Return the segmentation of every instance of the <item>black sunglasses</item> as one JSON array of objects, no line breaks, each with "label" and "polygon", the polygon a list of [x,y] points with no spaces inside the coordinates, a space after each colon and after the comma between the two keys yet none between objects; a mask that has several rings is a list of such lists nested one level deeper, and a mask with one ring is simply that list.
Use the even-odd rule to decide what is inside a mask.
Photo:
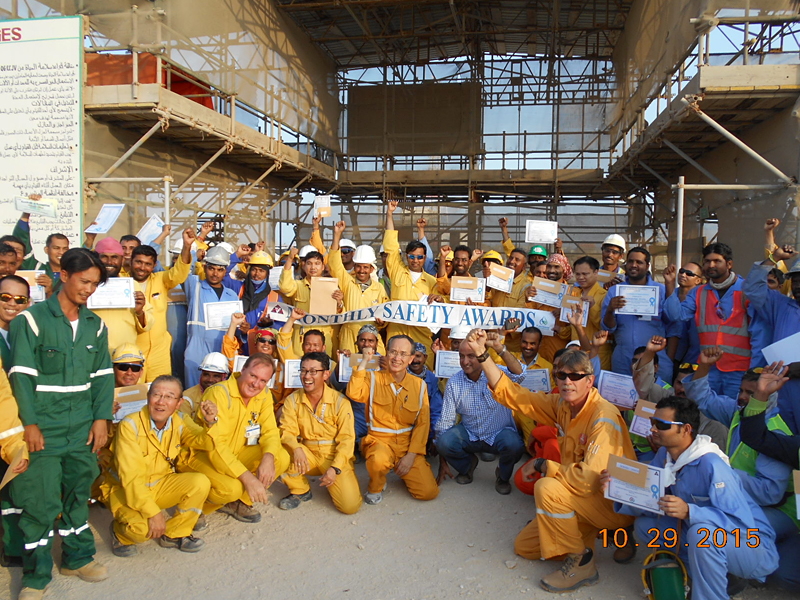
[{"label": "black sunglasses", "polygon": [[571,381],[578,381],[590,375],[589,373],[568,373],[559,371],[555,373],[556,379],[563,381],[567,379]]},{"label": "black sunglasses", "polygon": [[680,422],[663,420],[655,417],[650,418],[651,425],[656,427],[656,429],[663,431],[669,430],[673,425],[683,425],[686,423]]},{"label": "black sunglasses", "polygon": [[113,366],[123,372],[132,371],[136,373],[140,372],[143,368],[143,366],[134,364],[122,363],[118,363]]},{"label": "black sunglasses", "polygon": [[683,274],[683,275],[696,277],[700,278],[701,276],[687,269],[682,268],[680,269],[679,270],[679,274]]},{"label": "black sunglasses", "polygon": [[276,345],[278,343],[275,339],[263,337],[259,337],[255,339],[257,343],[268,343],[272,345]]}]

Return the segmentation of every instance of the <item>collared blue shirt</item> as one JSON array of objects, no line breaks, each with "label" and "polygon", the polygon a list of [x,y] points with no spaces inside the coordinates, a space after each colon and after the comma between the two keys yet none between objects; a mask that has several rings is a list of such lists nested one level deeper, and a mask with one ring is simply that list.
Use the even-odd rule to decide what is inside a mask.
[{"label": "collared blue shirt", "polygon": [[[437,436],[453,427],[456,421],[456,415],[461,415],[461,423],[465,428],[471,441],[481,440],[492,446],[497,435],[504,429],[516,429],[512,411],[496,402],[489,387],[486,375],[482,372],[478,381],[472,381],[462,370],[449,379],[445,391],[441,415],[435,428]],[[514,383],[522,383],[525,374],[514,375],[507,368],[499,367]]]},{"label": "collared blue shirt", "polygon": [[159,441],[162,442],[163,438],[163,434],[170,429],[171,425],[171,419],[168,420],[163,429],[159,429],[153,419],[150,419],[151,425],[151,429],[155,434]]}]

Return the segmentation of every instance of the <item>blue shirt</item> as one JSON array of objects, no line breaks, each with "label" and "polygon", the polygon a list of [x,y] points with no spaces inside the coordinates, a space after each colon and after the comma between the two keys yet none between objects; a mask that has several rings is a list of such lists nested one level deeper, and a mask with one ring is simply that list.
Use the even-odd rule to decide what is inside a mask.
[{"label": "blue shirt", "polygon": [[[496,436],[504,429],[516,429],[512,411],[508,408],[496,402],[489,387],[486,375],[483,371],[477,381],[472,381],[462,370],[449,379],[445,391],[441,415],[435,428],[437,436],[453,427],[456,421],[456,415],[461,415],[461,423],[465,428],[471,441],[484,441],[492,446]],[[507,368],[499,367],[514,383],[522,383],[525,374],[514,375]]]},{"label": "blue shirt", "polygon": [[151,425],[151,429],[155,434],[159,441],[162,442],[163,434],[170,429],[171,423],[171,419],[168,420],[163,429],[159,429],[156,424],[152,418],[150,418]]},{"label": "blue shirt", "polygon": [[429,438],[433,438],[436,430],[435,429],[441,415],[443,404],[443,397],[439,387],[439,378],[429,369],[425,366],[422,375],[418,375],[414,373],[408,368],[408,372],[413,375],[422,378],[426,384],[428,393],[430,408],[430,429]]}]

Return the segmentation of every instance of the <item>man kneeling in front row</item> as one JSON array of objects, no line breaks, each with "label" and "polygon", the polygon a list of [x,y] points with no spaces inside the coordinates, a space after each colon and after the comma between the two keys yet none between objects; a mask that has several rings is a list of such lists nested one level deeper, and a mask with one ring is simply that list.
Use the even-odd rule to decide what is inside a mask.
[{"label": "man kneeling in front row", "polygon": [[[268,487],[287,470],[290,460],[288,453],[282,448],[280,434],[275,419],[271,392],[266,387],[276,368],[271,357],[260,352],[248,357],[240,373],[210,387],[203,393],[203,400],[213,403],[218,408],[218,422],[208,430],[208,435],[214,440],[215,448],[222,460],[216,461],[213,453],[192,451],[187,462],[180,469],[204,474],[211,482],[211,490],[203,510],[205,515],[218,510],[242,522],[255,523],[261,521],[261,514],[253,506],[254,502],[266,503]],[[199,413],[195,420],[202,421]]]},{"label": "man kneeling in front row", "polygon": [[321,475],[320,485],[327,488],[337,509],[346,514],[357,513],[362,503],[359,487],[353,468],[355,435],[353,413],[348,399],[342,394],[327,385],[330,375],[330,358],[325,352],[311,352],[304,355],[301,362],[300,374],[303,388],[292,393],[284,402],[281,420],[282,440],[285,448],[292,453],[292,464],[283,479],[291,494],[280,501],[279,508],[286,510],[293,509],[313,498],[306,475]]},{"label": "man kneeling in front row", "polygon": [[[164,547],[177,548],[185,552],[197,552],[204,546],[203,540],[193,537],[192,533],[210,489],[210,483],[207,477],[199,473],[176,473],[176,467],[180,452],[189,448],[199,451],[213,451],[213,443],[200,426],[174,416],[182,397],[182,386],[177,378],[163,374],[154,380],[148,391],[148,404],[137,413],[129,415],[120,421],[112,446],[115,473],[110,471],[107,476],[110,486],[109,505],[114,517],[111,528],[112,552],[118,557],[129,557],[137,554],[136,545],[152,538]],[[203,419],[212,425],[216,420],[216,407],[210,403],[203,403],[200,412]],[[167,518],[163,510],[176,506],[174,517]]]}]

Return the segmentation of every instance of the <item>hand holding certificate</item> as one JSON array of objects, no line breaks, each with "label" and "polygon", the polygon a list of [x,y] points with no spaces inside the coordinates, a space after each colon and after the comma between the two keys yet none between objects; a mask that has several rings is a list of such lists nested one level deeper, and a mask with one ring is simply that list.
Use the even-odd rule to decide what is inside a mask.
[{"label": "hand holding certificate", "polygon": [[650,317],[658,317],[660,309],[659,302],[659,288],[655,286],[625,285],[617,285],[617,295],[623,297],[625,302],[623,307],[616,309],[616,314],[622,314],[643,316]]},{"label": "hand holding certificate", "polygon": [[435,375],[440,378],[450,378],[461,370],[460,361],[458,352],[440,350],[440,351],[436,353],[435,366]]},{"label": "hand holding certificate", "polygon": [[549,280],[543,278],[535,277],[532,285],[536,290],[536,294],[534,298],[535,302],[541,304],[554,307],[561,307],[564,298],[568,293],[569,285],[564,283]]},{"label": "hand holding certificate", "polygon": [[490,263],[490,274],[486,281],[487,286],[502,292],[510,293],[513,287],[514,275],[514,271],[510,268],[492,263]]},{"label": "hand holding certificate", "polygon": [[549,369],[544,368],[542,369],[526,369],[524,372],[524,378],[520,385],[534,392],[544,392],[549,393],[551,390],[551,377]]},{"label": "hand holding certificate", "polygon": [[95,233],[93,234],[107,233],[113,226],[126,206],[123,204],[104,204],[94,220],[94,224],[90,225],[85,231],[85,233]]},{"label": "hand holding certificate", "polygon": [[164,222],[162,218],[158,215],[152,215],[137,234],[137,236],[143,245],[149,245],[162,233]]},{"label": "hand holding certificate", "polygon": [[16,210],[33,215],[37,215],[49,218],[56,218],[57,199],[40,198],[39,200],[35,200],[28,198],[15,198],[15,206]]},{"label": "hand holding certificate", "polygon": [[617,406],[628,410],[634,408],[638,400],[638,393],[634,385],[632,377],[608,371],[602,370],[599,377],[597,385],[598,391],[602,397]]},{"label": "hand holding certificate", "polygon": [[659,501],[665,494],[663,479],[664,472],[662,468],[655,467],[619,456],[609,455],[608,471],[610,479],[604,494],[607,499],[661,515],[665,513],[659,508]]},{"label": "hand holding certificate", "polygon": [[479,304],[485,301],[486,280],[482,278],[478,278],[465,276],[453,276],[451,279],[451,284],[450,301],[455,302],[465,302],[470,299],[473,303]]},{"label": "hand holding certificate", "polygon": [[135,298],[134,294],[135,290],[133,278],[127,277],[114,277],[107,279],[106,283],[99,285],[87,301],[87,308],[92,310],[99,309],[128,309],[135,308]]},{"label": "hand holding certificate", "polygon": [[232,313],[243,312],[243,306],[241,301],[231,301],[227,302],[207,302],[204,306],[205,314],[206,329],[227,330],[230,325]]},{"label": "hand holding certificate", "polygon": [[650,418],[655,414],[655,403],[639,399],[636,405],[633,419],[629,428],[629,432],[646,438],[650,435],[651,423]]}]

